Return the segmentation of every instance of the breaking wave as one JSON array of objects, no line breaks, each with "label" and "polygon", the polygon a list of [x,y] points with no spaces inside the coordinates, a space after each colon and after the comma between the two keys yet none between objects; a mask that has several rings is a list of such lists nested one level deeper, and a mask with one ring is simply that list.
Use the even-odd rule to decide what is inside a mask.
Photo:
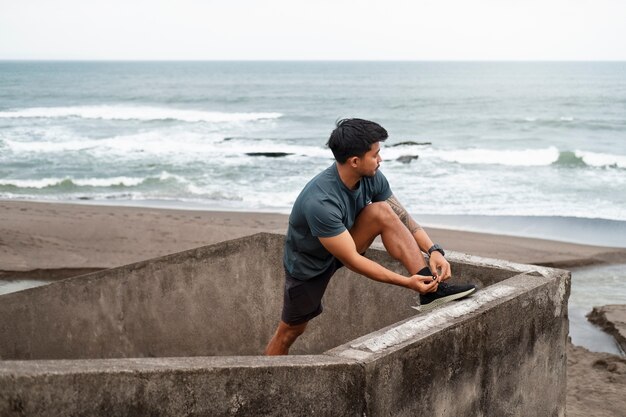
[{"label": "breaking wave", "polygon": [[186,122],[206,122],[213,123],[246,122],[267,119],[276,119],[281,117],[282,113],[270,112],[260,112],[230,113],[146,106],[120,106],[104,105],[99,106],[51,107],[39,107],[5,111],[0,111],[0,118],[68,118],[73,117],[86,119],[154,121],[159,120],[176,120]]},{"label": "breaking wave", "polygon": [[166,182],[170,182],[187,183],[186,178],[163,171],[159,176],[151,176],[143,178],[139,177],[124,177],[126,176],[103,178],[86,178],[82,179],[69,177],[61,178],[23,179],[0,179],[0,190],[8,191],[41,189],[64,191],[76,190],[82,188],[127,188]]},{"label": "breaking wave", "polygon": [[173,158],[194,159],[206,157],[222,157],[243,156],[251,154],[285,153],[291,155],[324,158],[333,158],[329,150],[320,146],[309,146],[305,144],[287,144],[267,139],[246,138],[225,140],[217,134],[201,134],[190,132],[180,132],[176,134],[156,130],[129,135],[118,136],[102,139],[92,139],[76,137],[51,138],[35,141],[0,140],[0,146],[4,146],[16,155],[25,156],[30,156],[38,154],[58,154],[62,156],[71,153],[84,152],[100,158],[116,157],[125,159],[139,156],[144,159],[154,156]]},{"label": "breaking wave", "polygon": [[517,166],[547,166],[552,165],[556,166],[573,167],[615,168],[626,169],[626,155],[618,155],[578,150],[572,151],[559,151],[557,147],[552,146],[547,148],[537,149],[509,150],[479,149],[441,150],[423,150],[417,154],[433,157],[447,162],[470,165],[494,165]]},{"label": "breaking wave", "polygon": [[574,156],[581,159],[585,165],[589,166],[598,167],[605,167],[626,169],[626,155],[609,154],[577,150],[574,152]]},{"label": "breaking wave", "polygon": [[555,147],[541,149],[509,150],[477,149],[456,150],[442,151],[434,151],[434,156],[447,162],[453,162],[463,164],[487,164],[517,166],[539,166],[550,165],[558,159],[559,155],[559,150]]}]

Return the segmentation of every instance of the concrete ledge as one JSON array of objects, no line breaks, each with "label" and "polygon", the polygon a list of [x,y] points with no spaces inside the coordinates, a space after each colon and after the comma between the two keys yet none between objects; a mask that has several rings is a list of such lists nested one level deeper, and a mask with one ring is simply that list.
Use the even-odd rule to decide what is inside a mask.
[{"label": "concrete ledge", "polygon": [[45,286],[0,296],[0,334],[11,336],[0,338],[0,359],[60,359],[237,355],[255,355],[260,353],[279,317],[278,309],[282,301],[282,248],[284,237],[280,235],[260,234],[238,239],[60,281]]},{"label": "concrete ledge", "polygon": [[548,276],[521,274],[484,289],[474,297],[444,306],[427,313],[377,331],[331,350],[328,354],[360,361],[365,366],[368,415],[412,416],[417,415],[459,416],[472,415],[523,416],[534,415],[564,416],[566,377],[565,344],[568,331],[567,321],[563,320],[567,303],[568,291],[563,291],[563,283],[568,284],[569,273],[548,274]]},{"label": "concrete ledge", "polygon": [[364,408],[364,377],[362,367],[350,361],[320,355],[277,358],[255,357],[231,357],[82,360],[32,361],[0,361],[0,416],[8,416],[117,416],[152,416],[199,415],[206,416],[243,415],[324,415],[361,416]]}]

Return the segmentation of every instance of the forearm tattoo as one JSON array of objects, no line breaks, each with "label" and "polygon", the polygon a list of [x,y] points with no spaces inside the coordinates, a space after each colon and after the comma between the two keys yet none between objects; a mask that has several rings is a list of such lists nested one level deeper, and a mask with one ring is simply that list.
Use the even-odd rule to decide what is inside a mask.
[{"label": "forearm tattoo", "polygon": [[392,209],[398,216],[402,222],[409,230],[413,234],[418,231],[423,229],[409,214],[399,201],[393,195],[385,201],[391,206]]}]

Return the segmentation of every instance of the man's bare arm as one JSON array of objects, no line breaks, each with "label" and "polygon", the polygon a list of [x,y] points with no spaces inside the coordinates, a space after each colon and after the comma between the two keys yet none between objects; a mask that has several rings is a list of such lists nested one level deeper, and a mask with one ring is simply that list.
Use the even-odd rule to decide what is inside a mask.
[{"label": "man's bare arm", "polygon": [[[419,247],[423,252],[427,252],[434,244],[426,232],[410,215],[393,194],[386,201],[412,234]],[[450,265],[449,264],[440,253],[435,251],[431,255],[429,261],[429,265],[434,274],[440,277],[444,280],[449,278],[451,275]]]},{"label": "man's bare arm", "polygon": [[402,222],[408,229],[411,233],[416,241],[419,247],[423,252],[427,252],[429,248],[433,245],[433,243],[427,234],[423,229],[410,215],[394,195],[385,200],[392,208],[395,213],[396,213]]},{"label": "man's bare arm", "polygon": [[403,206],[397,199],[394,194],[385,201],[391,206],[392,209],[398,216],[402,222],[409,230],[413,234],[422,229],[422,228],[410,215]]},{"label": "man's bare arm", "polygon": [[371,279],[412,289],[422,294],[435,290],[437,282],[431,281],[431,277],[424,277],[415,275],[410,277],[402,276],[363,256],[358,253],[352,237],[348,231],[347,230],[335,237],[319,238],[320,242],[329,252],[343,263],[348,268]]}]

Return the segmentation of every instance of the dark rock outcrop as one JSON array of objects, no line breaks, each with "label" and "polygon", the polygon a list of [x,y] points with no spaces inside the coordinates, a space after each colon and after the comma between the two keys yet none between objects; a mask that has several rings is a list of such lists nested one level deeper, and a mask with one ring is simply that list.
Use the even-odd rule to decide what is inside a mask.
[{"label": "dark rock outcrop", "polygon": [[249,152],[245,155],[252,156],[260,156],[276,158],[277,157],[283,157],[294,154],[292,153],[278,152]]},{"label": "dark rock outcrop", "polygon": [[386,145],[389,147],[407,146],[416,145],[423,146],[428,145],[432,145],[432,143],[430,142],[424,142],[406,141],[405,141],[393,144]]},{"label": "dark rock outcrop", "polygon": [[411,162],[412,160],[417,159],[420,157],[417,155],[404,155],[397,158],[396,161],[407,164]]},{"label": "dark rock outcrop", "polygon": [[594,307],[587,317],[591,322],[601,327],[605,331],[610,334],[613,335],[623,351],[626,351],[626,304],[621,304],[619,305],[607,305],[599,307]]}]

